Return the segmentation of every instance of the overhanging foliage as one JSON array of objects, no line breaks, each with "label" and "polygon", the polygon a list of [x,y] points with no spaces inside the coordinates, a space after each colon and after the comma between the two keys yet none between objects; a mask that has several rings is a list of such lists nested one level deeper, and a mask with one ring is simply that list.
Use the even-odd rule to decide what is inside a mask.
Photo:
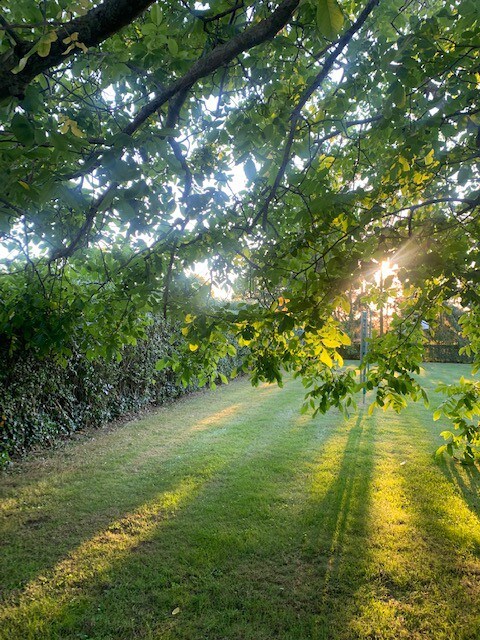
[{"label": "overhanging foliage", "polygon": [[[3,182],[0,200],[0,232],[7,256],[0,277],[0,334],[5,350],[30,349],[67,356],[69,335],[81,335],[82,348],[93,357],[121,352],[122,344],[142,336],[151,313],[191,315],[186,327],[192,357],[181,361],[186,380],[204,367],[211,379],[228,330],[252,347],[247,363],[255,379],[280,379],[282,366],[296,370],[310,387],[311,406],[322,411],[332,405],[345,407],[355,386],[352,374],[333,368],[340,360],[336,349],[348,341],[333,317],[337,309],[349,306],[344,292],[355,283],[371,280],[375,262],[392,256],[398,264],[405,299],[386,334],[372,344],[369,387],[375,387],[377,404],[399,409],[408,398],[422,395],[415,375],[422,358],[422,320],[432,324],[451,299],[468,311],[462,326],[474,354],[480,345],[478,160],[480,143],[479,86],[479,9],[474,0],[452,2],[383,0],[340,2],[333,0],[286,0],[276,3],[244,0],[222,0],[198,6],[187,2],[81,2],[8,0],[1,15],[1,95],[0,166]],[[245,305],[197,313],[179,284],[184,268],[207,258],[218,279],[236,272],[241,295],[251,294]],[[386,291],[376,291],[379,305]]]}]

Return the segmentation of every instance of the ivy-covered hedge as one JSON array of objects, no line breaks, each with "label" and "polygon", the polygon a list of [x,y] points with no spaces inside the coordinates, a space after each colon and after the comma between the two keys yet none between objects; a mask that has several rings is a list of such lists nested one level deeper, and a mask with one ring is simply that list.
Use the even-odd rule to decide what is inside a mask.
[{"label": "ivy-covered hedge", "polygon": [[[121,361],[90,360],[73,349],[73,354],[63,366],[48,358],[37,358],[31,353],[16,354],[12,359],[3,354],[0,375],[0,466],[12,457],[22,455],[35,446],[51,445],[57,440],[85,427],[97,427],[111,420],[149,405],[157,405],[195,389],[194,385],[185,388],[176,382],[173,372],[169,368],[158,372],[155,367],[158,360],[170,355],[178,348],[183,337],[161,320],[157,320],[149,330],[148,340],[138,342],[136,346],[126,346]],[[219,370],[227,376],[238,364],[237,357],[228,356],[219,363]]]}]

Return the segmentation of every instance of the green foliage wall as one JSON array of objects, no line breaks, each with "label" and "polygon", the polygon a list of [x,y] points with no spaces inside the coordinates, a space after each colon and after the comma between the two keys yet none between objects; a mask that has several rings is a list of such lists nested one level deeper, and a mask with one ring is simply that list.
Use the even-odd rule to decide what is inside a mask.
[{"label": "green foliage wall", "polygon": [[[125,346],[122,361],[99,359],[91,361],[76,350],[67,362],[63,367],[51,358],[40,358],[29,351],[20,352],[9,358],[3,354],[3,364],[0,374],[0,466],[14,456],[22,455],[35,446],[51,445],[57,440],[85,427],[97,427],[110,420],[152,404],[161,404],[197,388],[194,383],[185,388],[175,381],[175,376],[169,368],[158,372],[155,367],[158,360],[174,353],[181,346],[183,336],[159,318],[148,330],[148,337],[134,346]],[[227,356],[219,364],[219,371],[228,376],[237,363],[237,357]]]}]

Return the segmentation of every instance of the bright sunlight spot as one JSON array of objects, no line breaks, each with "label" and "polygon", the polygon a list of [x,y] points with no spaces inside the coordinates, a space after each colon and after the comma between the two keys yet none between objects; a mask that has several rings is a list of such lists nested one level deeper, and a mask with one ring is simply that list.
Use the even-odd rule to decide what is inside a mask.
[{"label": "bright sunlight spot", "polygon": [[381,286],[384,281],[390,276],[395,276],[397,272],[399,267],[397,263],[393,263],[388,259],[382,261],[378,269],[375,273],[374,278],[377,285]]}]

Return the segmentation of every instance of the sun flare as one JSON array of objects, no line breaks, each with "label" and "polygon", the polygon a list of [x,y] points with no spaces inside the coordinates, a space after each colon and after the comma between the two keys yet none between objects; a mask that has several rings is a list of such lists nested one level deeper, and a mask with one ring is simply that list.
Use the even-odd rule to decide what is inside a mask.
[{"label": "sun flare", "polygon": [[374,275],[375,281],[377,285],[381,285],[387,278],[391,276],[395,276],[399,268],[397,263],[393,263],[388,259],[381,262],[377,270]]}]

